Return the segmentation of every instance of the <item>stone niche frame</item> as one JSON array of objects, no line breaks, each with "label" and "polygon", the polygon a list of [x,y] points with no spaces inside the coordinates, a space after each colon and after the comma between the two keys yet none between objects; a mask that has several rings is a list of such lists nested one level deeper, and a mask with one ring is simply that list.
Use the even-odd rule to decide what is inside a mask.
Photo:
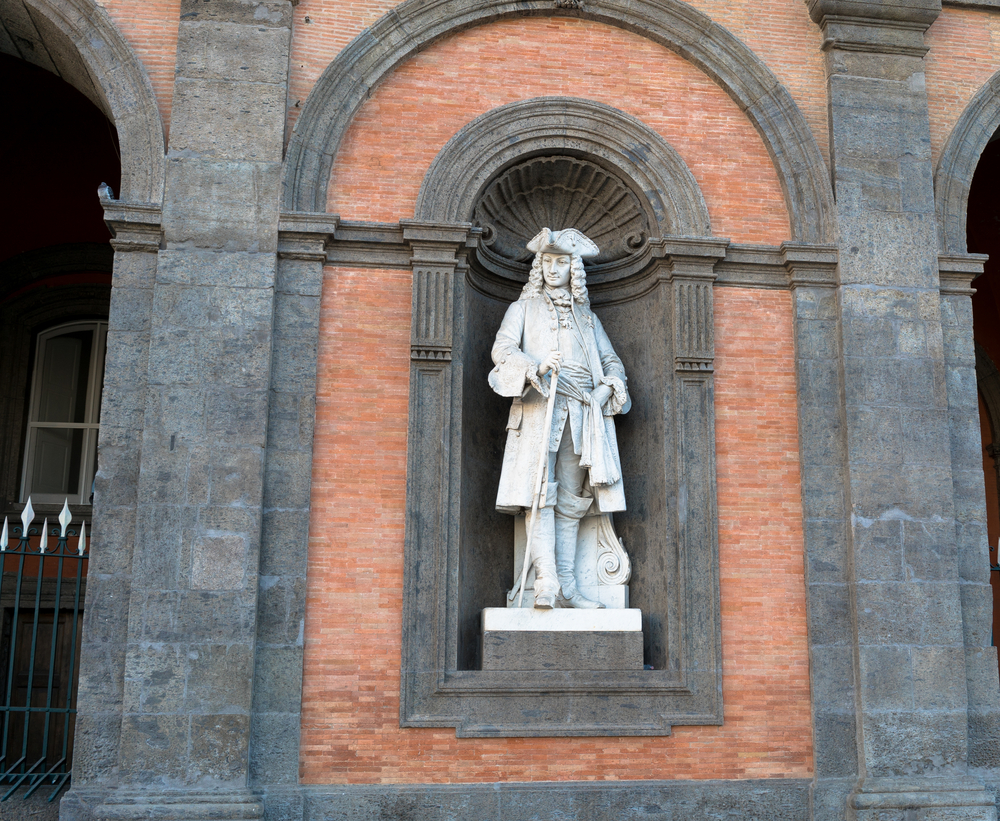
[{"label": "stone niche frame", "polygon": [[[458,737],[668,735],[673,724],[722,724],[722,700],[713,388],[713,289],[715,264],[725,256],[728,241],[710,237],[708,213],[693,177],[675,151],[642,123],[610,107],[572,98],[541,98],[498,108],[471,122],[443,148],[426,175],[413,221],[401,224],[412,253],[413,291],[400,725],[406,727],[454,727]],[[643,608],[646,661],[655,667],[641,671],[483,671],[476,668],[469,645],[481,606],[501,606],[512,562],[496,568],[510,518],[492,510],[496,487],[489,477],[498,436],[502,440],[507,402],[487,394],[488,350],[503,312],[527,276],[512,281],[476,262],[480,233],[467,222],[479,195],[496,175],[516,162],[541,155],[572,155],[603,165],[644,198],[652,234],[628,270],[593,271],[588,279],[592,301],[632,376],[633,409],[618,428],[630,510],[615,517],[633,562],[633,605]]]}]

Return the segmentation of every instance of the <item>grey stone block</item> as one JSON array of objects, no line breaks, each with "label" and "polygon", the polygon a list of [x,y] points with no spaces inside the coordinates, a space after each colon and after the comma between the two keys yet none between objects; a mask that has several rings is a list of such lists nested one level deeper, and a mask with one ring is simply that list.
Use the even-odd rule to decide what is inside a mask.
[{"label": "grey stone block", "polygon": [[275,286],[276,291],[280,294],[296,294],[306,296],[319,297],[322,291],[323,281],[323,265],[321,261],[279,258]]},{"label": "grey stone block", "polygon": [[170,715],[126,715],[122,717],[121,732],[121,760],[128,762],[129,777],[132,783],[153,783],[168,779],[176,783],[182,783],[185,779],[189,755],[188,739],[190,718],[186,716]]},{"label": "grey stone block", "polygon": [[918,469],[900,470],[898,466],[866,465],[852,465],[851,475],[854,515],[869,519],[881,519],[885,514],[896,515],[901,510],[905,516],[918,520],[929,520],[946,515],[950,518],[952,511],[953,489],[950,469],[946,467],[928,466]]},{"label": "grey stone block", "polygon": [[985,581],[981,583],[964,582],[960,587],[963,619],[963,636],[965,646],[971,649],[988,648],[992,643],[994,598],[992,585]]},{"label": "grey stone block", "polygon": [[194,540],[191,551],[192,555],[190,580],[191,588],[197,590],[229,590],[242,589],[246,583],[247,558],[248,552],[247,540],[244,536],[232,534],[211,536],[200,536]]},{"label": "grey stone block", "polygon": [[146,331],[135,332],[122,330],[109,330],[105,364],[105,380],[107,386],[125,390],[141,388],[144,382],[148,365],[148,347],[149,337]]},{"label": "grey stone block", "polygon": [[[178,76],[174,86],[174,111],[171,121],[170,156],[197,156],[217,160],[280,162],[282,149],[283,128],[278,125],[283,121],[287,88],[283,84],[260,82],[235,82],[226,80],[192,79]],[[245,41],[252,44],[254,31],[244,33]],[[205,109],[214,112],[214,117],[204,117]]]},{"label": "grey stone block", "polygon": [[121,332],[147,332],[150,326],[152,310],[152,290],[148,288],[122,287],[113,287],[112,291],[109,318],[109,328]]},{"label": "grey stone block", "polygon": [[251,544],[256,544],[259,537],[260,527],[260,508],[250,507],[211,506],[202,508],[199,512],[197,520],[202,532],[212,535],[219,535],[230,534],[246,536]]},{"label": "grey stone block", "polygon": [[855,776],[858,767],[857,732],[854,714],[816,710],[814,714],[814,734],[815,740],[814,753],[817,778],[834,778]]},{"label": "grey stone block", "polygon": [[255,632],[255,615],[252,597],[236,592],[204,591],[166,591],[147,593],[142,603],[142,635],[146,641],[186,644],[191,642],[216,644],[251,643]]},{"label": "grey stone block", "polygon": [[961,710],[967,707],[967,690],[964,684],[966,677],[965,647],[914,647],[911,652],[913,675],[914,706],[918,709],[929,710]]},{"label": "grey stone block", "polygon": [[308,509],[267,509],[263,515],[263,525],[261,541],[261,559],[260,572],[262,576],[278,576],[289,575],[299,577],[305,577],[308,548]]},{"label": "grey stone block", "polygon": [[273,360],[272,383],[277,389],[285,391],[313,393],[315,389],[318,341],[315,336],[295,340],[291,345],[288,340],[276,341]]},{"label": "grey stone block", "polygon": [[178,446],[186,451],[186,442],[199,440],[205,435],[206,401],[204,391],[200,386],[170,385],[154,385],[146,391],[145,425],[148,434],[160,434],[166,441],[167,451],[171,448],[170,438],[173,437],[174,452],[178,453]]},{"label": "grey stone block", "polygon": [[[901,465],[903,453],[899,445],[903,435],[903,427],[899,410],[892,408],[870,408],[850,403],[847,410],[847,424],[850,434],[848,438],[849,454],[852,464]],[[848,383],[849,390],[852,383]]]},{"label": "grey stone block", "polygon": [[200,336],[193,346],[199,361],[203,381],[241,389],[260,390],[267,388],[270,379],[271,347],[270,333],[263,331],[230,331],[226,329],[220,329]]},{"label": "grey stone block", "polygon": [[838,465],[819,464],[803,461],[802,468],[802,493],[805,519],[814,519],[837,520],[842,519],[846,501],[842,468]]},{"label": "grey stone block", "polygon": [[[265,771],[259,779],[251,778],[269,786],[263,796],[264,802],[264,821],[300,821],[304,818],[305,808],[305,799],[303,793],[297,788],[288,786],[284,788],[280,786],[288,783],[277,774],[272,778]],[[254,742],[252,738],[251,743],[251,773],[255,772],[255,757],[253,753]],[[271,738],[277,738],[281,732],[276,728],[267,736]],[[297,750],[298,734],[296,730],[295,739],[295,746]]]},{"label": "grey stone block", "polygon": [[250,720],[248,715],[227,714],[191,715],[191,753],[185,777],[189,783],[214,783],[222,785],[244,786],[248,764],[248,755]]},{"label": "grey stone block", "polygon": [[[242,2],[242,0],[214,0],[209,5],[195,0],[182,0],[180,7],[184,28],[199,28],[193,24],[216,23],[230,23],[265,28],[290,28],[292,21],[291,3],[286,0],[264,0],[264,2]],[[190,37],[189,33],[185,32],[185,37]]]},{"label": "grey stone block", "polygon": [[312,457],[310,452],[285,452],[268,450],[267,463],[265,467],[264,491],[264,505],[268,508],[285,508],[308,509],[310,502]]},{"label": "grey stone block", "polygon": [[289,646],[284,647],[270,646],[261,652],[257,663],[254,681],[257,691],[254,702],[254,710],[261,713],[280,713],[289,714],[298,713],[301,707],[303,651],[301,647]]},{"label": "grey stone block", "polygon": [[849,594],[847,585],[835,584],[808,584],[808,611],[810,643],[814,646],[819,645],[837,645],[849,643],[851,635],[850,629]]},{"label": "grey stone block", "polygon": [[151,337],[149,353],[149,385],[198,385],[206,380],[201,368],[203,353],[198,349],[202,337],[196,330],[176,329],[154,330]]},{"label": "grey stone block", "polygon": [[269,411],[269,396],[266,390],[249,391],[244,389],[214,387],[206,392],[206,432],[212,440],[236,440],[245,445],[264,447],[266,437],[262,435],[262,420],[267,419]]},{"label": "grey stone block", "polygon": [[186,330],[211,327],[210,302],[217,286],[209,284],[184,284],[167,281],[158,283],[154,293],[153,308],[158,329],[162,330],[170,328]]},{"label": "grey stone block", "polygon": [[872,711],[885,710],[912,710],[914,705],[914,682],[910,648],[903,646],[860,646],[859,651],[859,665],[860,691],[863,707],[866,715]]},{"label": "grey stone block", "polygon": [[923,409],[903,408],[900,412],[902,431],[901,437],[903,460],[905,465],[930,465],[951,468],[951,449],[950,445],[948,412],[946,408],[927,408]]},{"label": "grey stone block", "polygon": [[566,632],[482,631],[482,670],[518,671],[532,670],[643,670],[643,638],[641,632]]},{"label": "grey stone block", "polygon": [[856,586],[858,634],[861,645],[903,644],[918,645],[961,645],[961,606],[956,588],[953,584],[932,582],[886,583],[859,582]]},{"label": "grey stone block", "polygon": [[125,686],[123,710],[127,714],[179,714],[183,710],[187,660],[183,650],[176,645],[144,643],[130,646],[125,666]]},{"label": "grey stone block", "polygon": [[902,522],[903,559],[907,579],[926,580],[954,581],[957,569],[957,557],[954,525],[950,522],[907,522]]},{"label": "grey stone block", "polygon": [[1000,711],[979,712],[971,710],[968,717],[969,726],[968,731],[969,738],[968,759],[969,766],[988,768],[995,771],[1000,768]]},{"label": "grey stone block", "polygon": [[900,581],[904,580],[903,557],[903,522],[897,519],[856,522],[853,532],[854,538],[854,573],[857,580],[889,580]]},{"label": "grey stone block", "polygon": [[301,618],[304,607],[304,580],[300,577],[281,577],[260,575],[259,580],[257,642],[282,646],[295,644],[298,639]]},{"label": "grey stone block", "polygon": [[798,391],[800,406],[808,406],[812,414],[822,414],[829,424],[839,424],[838,408],[841,396],[841,381],[838,363],[833,359],[815,360],[803,360],[797,363]]},{"label": "grey stone block", "polygon": [[806,549],[807,579],[809,583],[843,583],[847,581],[848,554],[847,525],[842,521],[808,520],[804,523]]},{"label": "grey stone block", "polygon": [[274,321],[274,333],[277,338],[286,338],[294,340],[314,338],[318,335],[320,316],[320,301],[318,296],[281,293],[275,296]]},{"label": "grey stone block", "polygon": [[147,253],[115,253],[113,267],[112,290],[120,288],[132,288],[141,289],[152,288],[156,278],[157,256],[155,250]]},{"label": "grey stone block", "polygon": [[280,450],[309,450],[312,444],[315,415],[315,400],[313,394],[285,393],[274,391],[270,396],[267,437],[269,449]]},{"label": "grey stone block", "polygon": [[201,644],[185,650],[187,662],[186,677],[182,708],[185,713],[227,713],[240,714],[249,713],[251,696],[251,679],[253,663],[253,647],[246,644],[229,644],[221,645]]},{"label": "grey stone block", "polygon": [[77,718],[74,737],[74,759],[73,772],[78,781],[90,784],[113,780],[118,771],[119,763],[119,740],[121,736],[122,717],[120,713],[110,713],[98,714],[91,712],[81,712]]},{"label": "grey stone block", "polygon": [[337,788],[321,787],[305,789],[307,817],[312,821],[331,821],[350,818],[365,821],[417,818],[428,821],[455,821],[475,818],[484,821],[526,821],[543,818],[591,821],[608,818],[636,821],[685,821],[692,819],[740,818],[756,821],[805,821],[809,816],[809,782],[804,779],[764,779],[740,781],[631,781],[615,783],[571,782],[474,784],[464,785],[356,785]]},{"label": "grey stone block", "polygon": [[[131,573],[132,556],[135,534],[136,510],[130,506],[102,508],[100,514],[100,529],[97,543],[99,549],[95,552],[92,544],[92,556],[88,570],[92,574],[109,574],[120,578],[127,577]],[[100,562],[95,561],[100,554]]]},{"label": "grey stone block", "polygon": [[865,758],[871,772],[890,776],[945,775],[965,762],[967,746],[966,739],[967,714],[965,710],[946,712],[902,711],[864,713]]},{"label": "grey stone block", "polygon": [[190,247],[231,252],[267,253],[271,261],[272,271],[277,243],[277,211],[273,204],[277,202],[281,183],[281,162],[245,162],[172,157],[167,159],[167,171],[163,225],[168,249]]},{"label": "grey stone block", "polygon": [[254,506],[259,504],[264,457],[264,451],[261,447],[238,448],[226,448],[220,447],[215,450],[210,463],[210,504],[220,506]]},{"label": "grey stone block", "polygon": [[158,253],[157,283],[173,283],[193,285],[223,285],[235,288],[268,288],[273,286],[276,264],[274,256],[268,253],[249,252],[237,249],[224,251],[187,248],[183,250],[165,250]]},{"label": "grey stone block", "polygon": [[810,648],[812,699],[817,709],[824,712],[852,715],[855,708],[855,693],[854,652],[851,645],[819,645],[813,644]]},{"label": "grey stone block", "polygon": [[[273,83],[279,79],[284,79],[288,69],[289,26],[262,25],[244,10],[231,21],[212,8],[204,15],[205,4],[193,4],[192,11],[198,16],[185,19],[183,26],[183,71],[185,79],[224,80],[241,83]],[[285,13],[281,3],[272,3],[267,14],[268,21],[274,12]]]}]

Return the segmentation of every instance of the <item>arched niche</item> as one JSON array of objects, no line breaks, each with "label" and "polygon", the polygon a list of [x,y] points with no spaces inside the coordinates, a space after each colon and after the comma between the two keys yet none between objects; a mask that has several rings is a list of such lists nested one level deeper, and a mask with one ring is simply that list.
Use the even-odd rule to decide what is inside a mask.
[{"label": "arched niche", "polygon": [[374,88],[402,62],[449,34],[496,21],[526,16],[570,15],[634,31],[677,52],[713,78],[739,106],[758,131],[776,167],[790,216],[793,240],[814,243],[832,242],[835,236],[835,208],[827,168],[813,136],[792,97],[772,73],[741,41],[681,0],[590,0],[578,9],[559,8],[549,0],[506,0],[502,2],[475,2],[448,0],[428,5],[420,0],[406,0],[352,41],[325,70],[307,100],[289,143],[285,173],[284,208],[289,211],[324,212],[332,164],[345,134],[354,117]]},{"label": "arched niche", "polygon": [[[662,735],[674,724],[716,724],[722,722],[717,518],[715,489],[712,272],[729,242],[711,237],[707,208],[692,174],[674,150],[640,122],[612,108],[584,100],[548,97],[506,105],[477,118],[444,146],[428,170],[417,204],[415,221],[403,223],[414,247],[401,713],[403,726],[454,726],[459,736],[524,735]],[[587,271],[592,303],[628,372],[633,409],[616,421],[628,509],[614,518],[632,560],[631,605],[643,610],[645,671],[549,670],[531,673],[480,669],[478,640],[482,607],[503,607],[512,582],[514,518],[494,510],[510,403],[489,390],[490,349],[505,311],[527,278],[529,260],[523,245],[541,228],[579,228],[601,242],[602,253]],[[448,233],[469,237],[465,252],[448,261],[431,242]]]},{"label": "arched niche", "polygon": [[57,74],[94,102],[113,123],[118,133],[122,164],[120,200],[139,203],[159,203],[162,199],[165,147],[163,127],[150,81],[140,62],[106,11],[93,0],[20,0],[0,7],[0,21],[8,31],[15,31],[17,36],[0,38],[0,49]]}]

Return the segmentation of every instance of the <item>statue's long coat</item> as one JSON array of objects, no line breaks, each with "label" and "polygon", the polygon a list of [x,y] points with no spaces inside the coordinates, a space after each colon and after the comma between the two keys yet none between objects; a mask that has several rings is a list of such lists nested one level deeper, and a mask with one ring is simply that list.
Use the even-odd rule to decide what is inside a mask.
[{"label": "statue's long coat", "polygon": [[[507,428],[508,433],[496,506],[502,512],[515,513],[532,507],[540,449],[547,432],[550,452],[556,450],[570,412],[569,403],[573,401],[557,392],[551,427],[548,432],[543,431],[546,411],[548,376],[540,380],[536,373],[539,365],[558,345],[558,321],[556,310],[548,299],[541,296],[522,298],[510,305],[497,334],[491,354],[495,365],[489,376],[489,384],[499,395],[513,397]],[[574,311],[595,372],[595,387],[604,376],[617,390],[605,407],[604,422],[612,458],[620,477],[621,469],[613,418],[614,413],[626,413],[631,404],[627,394],[624,369],[600,322],[588,306],[575,305]],[[592,486],[596,512],[607,513],[626,508],[621,478],[612,484]]]}]

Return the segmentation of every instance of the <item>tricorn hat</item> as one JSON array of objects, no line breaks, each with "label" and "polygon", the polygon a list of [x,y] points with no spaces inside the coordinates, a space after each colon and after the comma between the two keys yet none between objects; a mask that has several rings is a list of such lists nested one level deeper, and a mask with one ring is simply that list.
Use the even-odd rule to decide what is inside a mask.
[{"label": "tricorn hat", "polygon": [[544,253],[575,254],[583,258],[593,257],[599,255],[599,249],[595,243],[578,230],[573,228],[556,231],[552,231],[548,228],[544,228],[526,245],[527,249],[537,254]]}]

